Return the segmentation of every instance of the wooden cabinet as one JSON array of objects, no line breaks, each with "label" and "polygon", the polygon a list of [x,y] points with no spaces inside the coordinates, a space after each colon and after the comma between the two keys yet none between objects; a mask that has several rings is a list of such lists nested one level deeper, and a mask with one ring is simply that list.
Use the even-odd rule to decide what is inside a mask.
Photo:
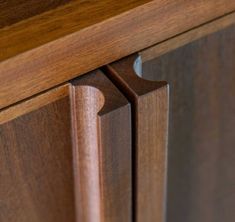
[{"label": "wooden cabinet", "polygon": [[229,0],[208,1],[154,0],[125,1],[119,0],[89,1],[65,0],[43,1],[28,0],[16,1],[0,1],[0,222],[157,222],[235,222],[235,151],[235,89],[233,85],[235,81],[235,1]]}]

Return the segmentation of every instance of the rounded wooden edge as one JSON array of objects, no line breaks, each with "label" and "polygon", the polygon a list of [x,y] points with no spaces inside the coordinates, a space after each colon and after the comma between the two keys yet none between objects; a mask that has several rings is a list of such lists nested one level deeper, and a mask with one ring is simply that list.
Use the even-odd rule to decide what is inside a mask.
[{"label": "rounded wooden edge", "polygon": [[78,86],[71,84],[70,91],[72,129],[72,133],[74,164],[74,170],[76,206],[76,213],[77,221],[95,221],[100,222],[101,216],[101,197],[100,195],[101,191],[99,174],[100,170],[99,155],[99,126],[97,114],[103,106],[105,101],[103,93],[98,89],[92,86],[84,85],[78,85]]}]

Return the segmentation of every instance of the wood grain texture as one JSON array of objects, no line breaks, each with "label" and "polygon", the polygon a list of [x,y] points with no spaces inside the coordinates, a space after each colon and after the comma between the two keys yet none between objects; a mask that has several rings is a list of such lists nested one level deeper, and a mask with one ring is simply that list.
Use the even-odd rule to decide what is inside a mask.
[{"label": "wood grain texture", "polygon": [[147,62],[143,63],[143,76],[151,80],[168,81],[170,86],[169,152],[168,181],[168,205],[167,222],[180,222],[184,221],[197,222],[233,222],[235,219],[235,176],[234,172],[235,166],[235,105],[234,101],[235,95],[235,24],[225,29],[207,36]]},{"label": "wood grain texture", "polygon": [[70,129],[70,114],[69,97],[67,96],[50,103],[24,115],[22,115],[15,119],[0,125],[0,221],[5,222],[56,222],[75,222],[74,193],[73,189],[72,152]]},{"label": "wood grain texture", "polygon": [[207,1],[201,0],[196,1],[192,0],[156,0],[152,1],[144,0],[139,1],[109,0],[104,1],[89,1],[82,4],[76,1],[59,8],[0,30],[0,108],[2,108],[39,92],[45,90],[98,67],[145,48],[223,15],[235,10],[235,2],[230,0]]},{"label": "wood grain texture", "polygon": [[78,222],[132,222],[132,172],[131,168],[132,162],[131,150],[132,152],[131,137],[131,107],[127,100],[101,71],[95,71],[73,81],[70,89],[71,93],[71,102],[73,137],[75,180],[77,219]]},{"label": "wood grain texture", "polygon": [[1,0],[0,3],[0,28],[2,28],[6,26],[9,26],[15,23],[19,22],[23,20],[47,11],[70,2],[71,0],[39,0],[41,1],[33,0]]},{"label": "wood grain texture", "polygon": [[136,75],[133,69],[133,65],[137,56],[134,55],[109,65],[105,68],[107,75],[115,82],[116,82],[132,103],[133,107],[135,140],[135,147],[134,151],[135,159],[135,211],[135,221],[142,222],[163,222],[165,219],[165,195],[166,187],[167,143],[168,110],[168,87],[166,82],[152,82],[142,79]]},{"label": "wood grain texture", "polygon": [[[18,24],[0,29],[0,48],[5,51],[1,50],[0,59],[1,62],[7,59],[15,56],[19,54],[38,47],[45,44],[66,36],[73,33],[87,28],[96,25],[108,19],[111,19],[116,16],[150,1],[151,0],[130,1],[118,0],[92,1],[86,1],[74,0],[74,1],[64,6],[47,12],[29,19],[23,20]],[[81,34],[80,38],[86,37]],[[10,37],[11,41],[8,41]],[[26,39],[31,41],[25,41]]]}]

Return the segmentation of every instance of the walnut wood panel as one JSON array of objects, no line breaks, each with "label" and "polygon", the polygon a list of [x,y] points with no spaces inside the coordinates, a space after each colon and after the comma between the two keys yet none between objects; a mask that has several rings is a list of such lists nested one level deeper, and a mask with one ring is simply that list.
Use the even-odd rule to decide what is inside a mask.
[{"label": "walnut wood panel", "polygon": [[235,220],[235,176],[234,172],[235,166],[235,105],[234,101],[235,95],[235,24],[223,30],[209,35],[166,54],[143,63],[143,76],[151,80],[165,80],[169,82],[170,86],[169,152],[168,181],[168,205],[167,222],[180,222],[184,221],[197,222],[218,222],[222,221],[231,222]]},{"label": "walnut wood panel", "polygon": [[165,219],[165,202],[166,180],[167,138],[168,110],[168,85],[164,82],[152,82],[142,79],[136,75],[133,69],[134,61],[135,63],[137,57],[134,55],[109,65],[105,68],[107,75],[115,82],[116,82],[130,100],[133,106],[135,141],[135,150],[134,148],[135,162],[134,166],[135,168],[135,207],[134,212],[136,212],[136,221],[141,222],[163,222]]},{"label": "walnut wood panel", "polygon": [[45,0],[39,0],[41,1],[33,0],[1,0],[0,3],[0,28],[2,28],[6,26],[9,26],[15,23],[20,21],[31,17],[47,11],[53,9],[66,3],[68,3],[73,0],[49,0],[51,1]]},{"label": "walnut wood panel", "polygon": [[61,222],[75,222],[74,194],[73,187],[72,150],[70,130],[70,109],[68,92],[66,96],[63,88],[56,91],[46,93],[38,97],[32,98],[33,101],[24,102],[21,109],[20,104],[7,110],[0,114],[2,123],[0,126],[0,221],[7,222],[26,222],[30,221],[37,222],[52,222],[56,221]]},{"label": "walnut wood panel", "polygon": [[155,1],[144,0],[138,1],[110,0],[104,1],[89,1],[82,3],[79,1],[72,2],[56,9],[31,18],[0,30],[0,109],[32,95],[57,85],[86,72],[157,43],[230,12],[235,11],[235,2],[230,0],[207,1],[201,0],[196,1],[192,0],[153,0]]},{"label": "walnut wood panel", "polygon": [[100,71],[96,71],[73,81],[70,90],[71,106],[72,116],[73,140],[75,179],[77,221],[88,222],[132,222],[132,176],[131,167],[132,163],[131,150],[131,108],[129,103],[125,98],[104,74]]}]

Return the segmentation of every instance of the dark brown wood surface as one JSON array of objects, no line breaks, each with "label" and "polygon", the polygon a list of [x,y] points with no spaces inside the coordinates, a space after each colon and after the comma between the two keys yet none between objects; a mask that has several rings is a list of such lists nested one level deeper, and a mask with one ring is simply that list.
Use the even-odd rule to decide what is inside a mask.
[{"label": "dark brown wood surface", "polygon": [[114,81],[132,103],[133,113],[134,147],[134,177],[134,196],[135,194],[134,203],[135,221],[140,222],[161,222],[165,221],[165,198],[166,187],[167,143],[168,111],[168,86],[166,82],[151,82],[138,77],[133,68],[133,67],[137,57],[135,55],[123,59],[105,67],[105,70],[110,79]]},{"label": "dark brown wood surface", "polygon": [[73,0],[39,0],[41,1],[33,0],[1,0],[0,3],[0,28],[7,26],[13,25],[13,24],[37,15],[65,4],[70,2]]},{"label": "dark brown wood surface", "polygon": [[[7,109],[4,114],[0,113],[2,123],[0,126],[0,221],[3,222],[63,222],[75,222],[75,209],[74,204],[72,150],[70,130],[70,114],[69,97],[65,95],[63,88],[62,94],[57,92],[47,93],[39,98],[32,98],[40,103],[29,102],[28,107],[24,103],[21,107],[11,108],[7,116]],[[47,99],[52,101],[48,104]],[[55,99],[56,95],[59,98]],[[44,100],[44,105],[41,104]]]},{"label": "dark brown wood surface", "polygon": [[54,102],[57,100],[61,99],[69,95],[69,91],[68,84],[63,84],[62,86],[56,87],[31,98],[4,109],[0,111],[0,124],[3,124],[23,115],[41,108],[42,107]]},{"label": "dark brown wood surface", "polygon": [[72,82],[70,90],[73,136],[73,146],[76,198],[77,222],[132,222],[132,172],[131,168],[132,164],[131,119],[131,108],[129,103],[125,98],[104,74],[100,71],[94,71]]},{"label": "dark brown wood surface", "polygon": [[234,85],[235,79],[235,24],[221,31],[207,36],[161,56],[143,63],[143,76],[151,80],[161,80],[168,81],[170,86],[169,152],[168,181],[168,195],[167,222],[180,222],[184,221],[197,222],[233,222],[235,218],[235,129],[235,89]]},{"label": "dark brown wood surface", "polygon": [[[75,207],[77,211],[77,221],[98,222],[108,221],[116,222],[120,221],[127,222],[132,222],[132,163],[131,110],[130,104],[118,90],[101,71],[96,71],[73,81],[72,85],[66,84],[10,107],[0,112],[0,201],[0,221],[19,222],[33,221],[60,222],[75,221]],[[74,195],[78,201],[75,205]],[[75,194],[74,191],[74,181],[75,177]],[[74,155],[72,159],[72,149]]]},{"label": "dark brown wood surface", "polygon": [[152,1],[148,0],[135,1],[129,0],[107,0],[103,1],[74,1],[65,5],[22,21],[10,26],[0,29],[0,109],[14,103],[62,83],[70,79],[135,52],[167,39],[194,27],[224,15],[235,10],[235,1],[227,0],[220,0],[216,1],[212,0],[186,0],[156,0]]}]

